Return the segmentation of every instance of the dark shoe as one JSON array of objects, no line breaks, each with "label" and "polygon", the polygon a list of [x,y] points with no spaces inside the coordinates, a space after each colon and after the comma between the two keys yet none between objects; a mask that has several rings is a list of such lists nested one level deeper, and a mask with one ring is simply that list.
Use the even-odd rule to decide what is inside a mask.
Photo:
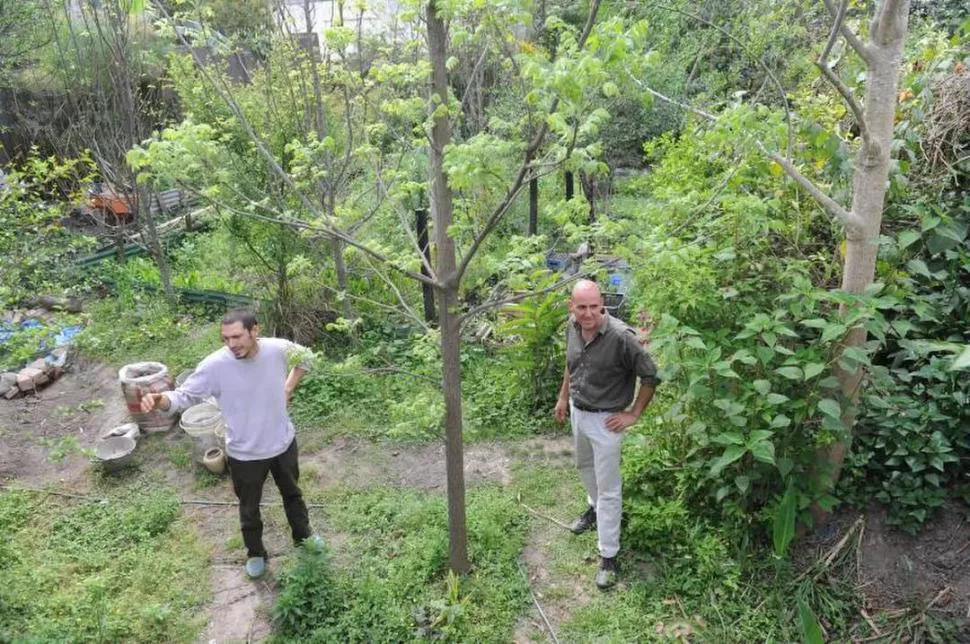
[{"label": "dark shoe", "polygon": [[589,507],[577,520],[573,522],[569,528],[571,532],[578,535],[591,529],[596,523],[596,513],[594,507]]},{"label": "dark shoe", "polygon": [[601,558],[601,563],[595,579],[595,583],[600,590],[607,590],[615,586],[619,569],[619,565],[615,556],[610,558]]}]

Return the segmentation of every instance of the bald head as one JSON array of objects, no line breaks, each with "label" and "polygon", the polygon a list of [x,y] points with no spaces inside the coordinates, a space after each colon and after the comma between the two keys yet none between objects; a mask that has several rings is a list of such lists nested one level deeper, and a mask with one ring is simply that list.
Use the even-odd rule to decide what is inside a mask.
[{"label": "bald head", "polygon": [[601,291],[597,283],[587,279],[580,279],[574,286],[572,290],[572,297],[574,300],[578,297],[593,297],[598,299],[602,299]]},{"label": "bald head", "polygon": [[572,291],[572,296],[569,303],[569,310],[575,320],[580,326],[585,334],[594,334],[602,325],[605,313],[604,302],[599,286],[593,281],[584,279],[577,282]]}]

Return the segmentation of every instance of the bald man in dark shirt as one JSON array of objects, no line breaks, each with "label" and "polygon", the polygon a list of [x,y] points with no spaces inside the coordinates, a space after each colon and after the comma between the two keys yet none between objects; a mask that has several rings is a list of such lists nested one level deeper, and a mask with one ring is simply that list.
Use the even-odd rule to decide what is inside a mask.
[{"label": "bald man in dark shirt", "polygon": [[[606,313],[602,294],[597,284],[588,280],[581,280],[574,286],[569,304],[570,318],[567,327],[567,362],[559,397],[554,412],[557,419],[563,422],[568,415],[571,421],[577,465],[588,494],[589,509],[569,528],[578,535],[596,525],[601,562],[596,578],[596,585],[603,591],[614,586],[619,568],[617,563],[622,505],[622,484],[620,472],[620,454],[624,431],[635,423],[649,403],[659,382],[656,366],[641,344],[634,329]],[[636,388],[638,377],[640,381],[639,393]]]}]

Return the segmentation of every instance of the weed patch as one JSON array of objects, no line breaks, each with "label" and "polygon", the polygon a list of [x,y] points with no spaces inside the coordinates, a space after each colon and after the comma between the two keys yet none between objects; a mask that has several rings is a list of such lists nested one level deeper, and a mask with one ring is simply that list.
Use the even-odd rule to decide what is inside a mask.
[{"label": "weed patch", "polygon": [[319,641],[404,641],[422,637],[468,641],[507,641],[528,594],[514,562],[524,543],[526,518],[507,493],[497,488],[483,487],[468,494],[469,553],[474,566],[471,574],[459,580],[448,575],[447,513],[444,498],[414,492],[381,488],[364,491],[344,490],[328,494],[332,529],[351,535],[335,552],[302,552],[281,576],[281,594],[274,613],[277,641],[296,639]]},{"label": "weed patch", "polygon": [[127,497],[113,496],[104,501],[75,504],[46,500],[40,505],[36,495],[13,491],[0,496],[0,530],[5,535],[0,552],[7,564],[0,576],[0,641],[76,641],[193,642],[199,631],[198,609],[208,598],[207,559],[190,531],[180,524],[180,509],[176,498],[168,492],[160,491]]}]

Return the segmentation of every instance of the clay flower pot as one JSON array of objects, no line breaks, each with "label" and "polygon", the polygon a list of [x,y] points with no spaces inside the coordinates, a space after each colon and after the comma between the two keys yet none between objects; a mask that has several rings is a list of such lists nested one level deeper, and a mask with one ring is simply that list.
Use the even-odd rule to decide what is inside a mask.
[{"label": "clay flower pot", "polygon": [[207,469],[215,474],[220,475],[224,473],[226,469],[226,462],[225,455],[222,449],[218,447],[214,447],[207,450],[203,457],[203,464]]}]

